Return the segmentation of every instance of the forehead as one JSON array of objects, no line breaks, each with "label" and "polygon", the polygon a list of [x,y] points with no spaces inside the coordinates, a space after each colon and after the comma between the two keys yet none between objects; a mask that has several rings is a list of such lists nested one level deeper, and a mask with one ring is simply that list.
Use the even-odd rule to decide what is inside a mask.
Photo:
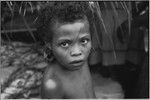
[{"label": "forehead", "polygon": [[89,34],[89,22],[86,20],[80,20],[76,21],[72,23],[60,23],[57,21],[54,26],[53,29],[54,35],[55,37],[68,36],[72,36],[73,34],[73,36],[85,33],[88,34]]}]

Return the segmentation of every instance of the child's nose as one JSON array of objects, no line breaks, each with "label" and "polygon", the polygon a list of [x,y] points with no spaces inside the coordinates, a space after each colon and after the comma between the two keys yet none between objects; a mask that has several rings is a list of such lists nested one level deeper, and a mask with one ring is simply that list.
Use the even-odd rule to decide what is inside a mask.
[{"label": "child's nose", "polygon": [[80,56],[82,53],[79,46],[78,45],[74,45],[76,46],[73,46],[70,53],[71,53],[71,56]]}]

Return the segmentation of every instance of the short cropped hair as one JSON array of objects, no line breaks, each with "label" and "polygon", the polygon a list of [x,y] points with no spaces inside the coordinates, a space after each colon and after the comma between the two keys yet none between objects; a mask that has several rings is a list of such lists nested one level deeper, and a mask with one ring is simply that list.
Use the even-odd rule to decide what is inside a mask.
[{"label": "short cropped hair", "polygon": [[90,23],[92,11],[90,9],[89,2],[73,1],[74,2],[68,1],[59,1],[55,2],[50,2],[45,6],[46,7],[42,9],[39,17],[38,27],[37,28],[38,32],[42,38],[42,40],[47,41],[45,42],[50,42],[50,40],[52,40],[53,35],[52,28],[51,30],[53,24],[54,24],[56,20],[61,23],[72,23],[78,20],[84,20],[85,18],[86,17],[89,22]]}]

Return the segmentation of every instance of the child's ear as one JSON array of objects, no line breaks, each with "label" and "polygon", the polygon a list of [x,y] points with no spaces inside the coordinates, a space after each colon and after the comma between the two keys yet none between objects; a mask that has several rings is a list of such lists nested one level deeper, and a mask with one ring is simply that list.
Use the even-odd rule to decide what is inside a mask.
[{"label": "child's ear", "polygon": [[52,44],[51,43],[47,43],[46,46],[48,48],[51,50],[52,50]]},{"label": "child's ear", "polygon": [[44,51],[44,58],[47,60],[45,61],[52,62],[54,59],[52,52],[52,45],[50,43],[46,43]]}]

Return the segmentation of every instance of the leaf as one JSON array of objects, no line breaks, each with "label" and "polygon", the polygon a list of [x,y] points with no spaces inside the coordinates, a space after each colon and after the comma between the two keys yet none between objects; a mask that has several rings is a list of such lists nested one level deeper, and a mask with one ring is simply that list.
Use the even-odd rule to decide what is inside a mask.
[{"label": "leaf", "polygon": [[13,10],[10,3],[8,1],[6,2],[11,12],[12,14],[13,12]]},{"label": "leaf", "polygon": [[27,23],[27,22],[24,16],[22,16],[23,18],[24,23],[30,34],[35,42],[36,42],[36,40],[34,36],[32,31],[31,30],[31,29]]},{"label": "leaf", "polygon": [[24,2],[21,2],[21,6],[19,8],[19,14],[21,14],[22,10],[22,3]]},{"label": "leaf", "polygon": [[29,4],[31,8],[31,12],[33,13],[33,7],[32,2],[28,2],[28,4]]}]

